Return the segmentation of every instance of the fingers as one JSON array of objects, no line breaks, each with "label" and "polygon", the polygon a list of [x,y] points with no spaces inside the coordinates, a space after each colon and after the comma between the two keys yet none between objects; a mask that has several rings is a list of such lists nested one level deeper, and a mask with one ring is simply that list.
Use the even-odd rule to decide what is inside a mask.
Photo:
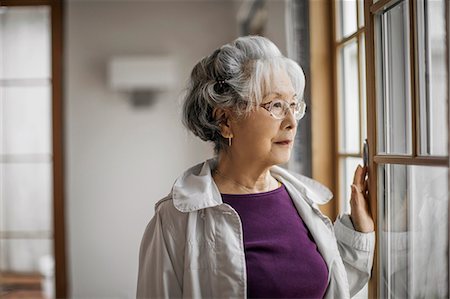
[{"label": "fingers", "polygon": [[358,165],[355,171],[353,180],[353,184],[354,184],[361,187],[362,188],[366,177],[367,171],[367,167],[362,167],[359,165]]},{"label": "fingers", "polygon": [[352,183],[351,188],[352,193],[362,193],[362,191],[357,185],[353,184]]},{"label": "fingers", "polygon": [[351,200],[357,201],[358,199],[356,198],[365,199],[365,201],[369,200],[369,179],[367,174],[368,170],[367,166],[363,167],[362,168],[359,164],[356,169],[354,174],[353,183],[351,186]]}]

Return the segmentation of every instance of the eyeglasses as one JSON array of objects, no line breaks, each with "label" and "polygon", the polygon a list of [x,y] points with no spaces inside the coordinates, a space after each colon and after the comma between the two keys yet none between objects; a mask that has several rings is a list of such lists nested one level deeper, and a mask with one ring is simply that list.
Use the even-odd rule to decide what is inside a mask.
[{"label": "eyeglasses", "polygon": [[302,100],[298,102],[289,103],[283,100],[277,100],[279,99],[266,103],[259,105],[267,110],[273,118],[280,120],[285,118],[289,109],[294,114],[294,118],[298,121],[304,117],[306,110],[306,103]]}]

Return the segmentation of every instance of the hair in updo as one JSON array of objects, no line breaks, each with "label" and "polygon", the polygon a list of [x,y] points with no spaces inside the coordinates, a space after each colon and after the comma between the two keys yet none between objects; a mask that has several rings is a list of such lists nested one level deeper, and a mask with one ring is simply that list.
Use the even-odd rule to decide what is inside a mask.
[{"label": "hair in updo", "polygon": [[305,79],[303,71],[296,62],[283,56],[278,48],[269,39],[259,36],[247,36],[238,38],[232,42],[224,45],[217,49],[210,55],[203,58],[195,65],[191,73],[184,99],[182,121],[187,128],[204,141],[210,141],[214,143],[214,151],[216,155],[228,146],[228,140],[221,135],[219,125],[222,120],[214,119],[213,112],[214,108],[231,108],[238,117],[246,117],[256,106],[251,104],[260,104],[270,85],[271,73],[280,70],[284,70],[290,78],[293,86],[299,98],[302,99],[305,85]]}]

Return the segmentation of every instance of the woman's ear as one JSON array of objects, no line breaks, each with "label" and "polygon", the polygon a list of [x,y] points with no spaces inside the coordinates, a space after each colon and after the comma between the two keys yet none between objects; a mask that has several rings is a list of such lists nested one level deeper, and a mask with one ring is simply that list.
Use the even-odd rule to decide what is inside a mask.
[{"label": "woman's ear", "polygon": [[231,125],[231,114],[229,110],[221,108],[214,108],[212,113],[214,119],[219,121],[219,126],[221,130],[221,134],[224,138],[228,138],[233,136]]}]

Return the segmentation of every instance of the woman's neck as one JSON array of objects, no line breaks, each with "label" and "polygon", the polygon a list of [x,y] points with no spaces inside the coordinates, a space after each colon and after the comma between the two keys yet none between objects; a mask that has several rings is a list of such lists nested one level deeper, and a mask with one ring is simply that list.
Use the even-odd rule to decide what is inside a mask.
[{"label": "woman's neck", "polygon": [[234,194],[257,193],[269,191],[278,188],[278,183],[275,178],[273,178],[269,171],[270,166],[265,166],[260,163],[246,159],[239,159],[224,153],[218,155],[218,162],[215,169],[213,171],[213,178],[221,193]]}]

